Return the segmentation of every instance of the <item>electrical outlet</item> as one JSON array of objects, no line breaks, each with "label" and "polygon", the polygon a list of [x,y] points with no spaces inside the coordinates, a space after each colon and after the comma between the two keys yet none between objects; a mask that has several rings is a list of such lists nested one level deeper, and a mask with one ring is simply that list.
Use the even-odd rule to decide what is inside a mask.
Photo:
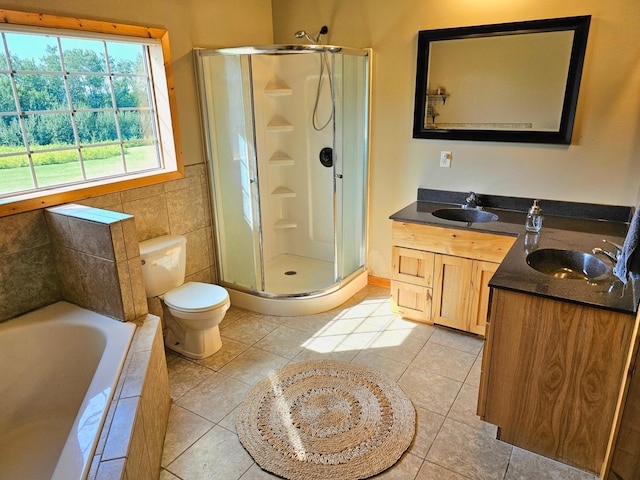
[{"label": "electrical outlet", "polygon": [[440,156],[440,167],[446,168],[450,168],[451,166],[452,155],[451,151],[441,151]]}]

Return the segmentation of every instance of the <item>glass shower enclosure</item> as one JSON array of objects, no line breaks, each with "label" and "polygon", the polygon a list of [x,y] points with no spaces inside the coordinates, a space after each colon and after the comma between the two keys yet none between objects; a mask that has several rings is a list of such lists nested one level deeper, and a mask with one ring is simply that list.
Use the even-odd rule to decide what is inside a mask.
[{"label": "glass shower enclosure", "polygon": [[370,50],[318,45],[278,45],[266,47],[246,47],[222,49],[198,49],[194,50],[211,193],[218,282],[229,290],[233,304],[266,313],[291,314],[315,313],[336,306],[366,284],[368,145],[370,87]]}]

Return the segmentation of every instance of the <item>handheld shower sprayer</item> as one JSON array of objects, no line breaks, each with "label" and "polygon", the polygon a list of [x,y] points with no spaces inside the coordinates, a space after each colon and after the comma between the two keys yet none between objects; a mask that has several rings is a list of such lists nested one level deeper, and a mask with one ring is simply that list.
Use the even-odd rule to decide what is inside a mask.
[{"label": "handheld shower sprayer", "polygon": [[[327,52],[323,48],[320,52],[320,70],[318,80],[315,102],[312,115],[312,122],[313,128],[317,131],[323,131],[330,123],[334,116],[335,106],[335,102],[332,77],[330,60]],[[328,83],[329,93],[331,96],[331,110],[327,120],[323,123],[317,119],[318,113],[318,107],[320,100],[322,87],[325,75],[325,70]],[[329,28],[325,24],[319,31],[315,39],[304,30],[297,31],[294,35],[296,39],[306,39],[312,45],[320,45],[321,36],[328,34]],[[326,166],[323,160],[320,161]]]}]

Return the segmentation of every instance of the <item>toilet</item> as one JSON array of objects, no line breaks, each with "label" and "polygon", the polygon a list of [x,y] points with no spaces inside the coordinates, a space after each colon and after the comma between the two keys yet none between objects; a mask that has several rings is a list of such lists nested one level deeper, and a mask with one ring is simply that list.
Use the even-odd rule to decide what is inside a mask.
[{"label": "toilet", "polygon": [[220,286],[198,282],[185,282],[186,254],[186,237],[179,235],[166,235],[144,241],[139,244],[144,279],[147,298],[159,297],[172,315],[165,315],[165,344],[168,348],[185,356],[196,359],[208,357],[218,351],[222,345],[219,329],[219,325],[230,305],[228,292]]}]

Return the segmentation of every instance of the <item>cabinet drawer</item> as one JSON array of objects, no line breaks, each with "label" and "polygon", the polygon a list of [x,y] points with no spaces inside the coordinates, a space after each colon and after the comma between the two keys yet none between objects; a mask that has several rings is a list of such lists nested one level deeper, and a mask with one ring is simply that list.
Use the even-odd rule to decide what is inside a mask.
[{"label": "cabinet drawer", "polygon": [[431,323],[432,288],[391,280],[391,309],[406,318],[427,323]]},{"label": "cabinet drawer", "polygon": [[432,287],[433,281],[434,253],[394,246],[392,252],[392,278],[399,281],[427,287]]},{"label": "cabinet drawer", "polygon": [[515,241],[515,237],[461,229],[446,228],[437,226],[394,221],[392,227],[392,245],[418,249],[442,254],[498,263],[502,261]]}]

